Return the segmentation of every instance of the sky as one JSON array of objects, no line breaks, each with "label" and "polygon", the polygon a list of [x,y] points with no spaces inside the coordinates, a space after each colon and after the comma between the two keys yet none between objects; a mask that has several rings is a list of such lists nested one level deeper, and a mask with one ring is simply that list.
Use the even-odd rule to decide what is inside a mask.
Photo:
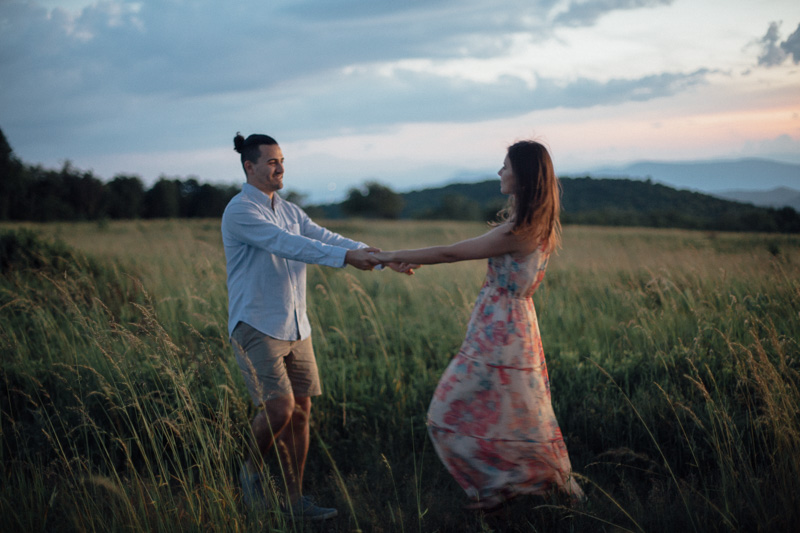
[{"label": "sky", "polygon": [[[549,146],[559,175],[639,161],[679,161],[759,157],[800,164],[800,2],[793,0],[307,0],[144,0],[138,1],[0,0],[0,127],[18,158],[26,163],[59,169],[66,161],[107,181],[118,175],[139,175],[148,186],[162,176],[216,183],[240,184],[245,178],[232,142],[235,134],[266,133],[278,139],[286,159],[285,188],[306,194],[310,202],[336,201],[367,181],[378,181],[400,191],[492,177],[502,163],[508,144],[533,137]],[[725,190],[723,182],[697,183],[699,190]]]}]

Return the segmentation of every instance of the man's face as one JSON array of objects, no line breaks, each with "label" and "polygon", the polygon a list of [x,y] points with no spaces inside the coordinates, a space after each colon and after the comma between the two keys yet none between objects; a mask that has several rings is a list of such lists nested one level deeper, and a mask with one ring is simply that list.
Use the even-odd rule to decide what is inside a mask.
[{"label": "man's face", "polygon": [[259,147],[261,154],[258,160],[254,163],[247,161],[245,163],[245,168],[247,175],[247,182],[271,197],[273,193],[283,187],[284,160],[282,152],[278,145],[260,145]]}]

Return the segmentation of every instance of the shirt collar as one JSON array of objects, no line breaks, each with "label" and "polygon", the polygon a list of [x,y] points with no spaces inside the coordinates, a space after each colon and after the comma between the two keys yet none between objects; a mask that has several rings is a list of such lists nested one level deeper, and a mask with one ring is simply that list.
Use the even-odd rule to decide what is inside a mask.
[{"label": "shirt collar", "polygon": [[249,195],[255,195],[258,201],[271,208],[274,210],[282,200],[277,191],[273,193],[272,201],[266,193],[246,182],[243,182],[242,191]]}]

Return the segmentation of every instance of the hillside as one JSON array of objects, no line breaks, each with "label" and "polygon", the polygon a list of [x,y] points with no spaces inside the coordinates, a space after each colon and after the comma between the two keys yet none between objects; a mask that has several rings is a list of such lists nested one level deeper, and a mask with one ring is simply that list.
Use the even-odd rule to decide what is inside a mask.
[{"label": "hillside", "polygon": [[778,187],[774,189],[762,191],[740,190],[728,190],[715,192],[713,196],[745,203],[750,203],[759,206],[780,208],[786,206],[791,207],[796,210],[800,210],[800,191],[787,187]]},{"label": "hillside", "polygon": [[[563,223],[660,227],[674,227],[715,230],[800,232],[800,215],[791,208],[774,209],[746,204],[692,191],[679,190],[648,180],[641,180],[582,177],[570,178],[561,178],[563,191],[562,200],[563,208],[562,217]],[[489,220],[505,202],[505,198],[500,192],[497,178],[477,183],[450,184],[446,186],[402,193],[404,206],[399,218],[435,219]],[[315,216],[338,218],[342,216],[341,204],[308,207]]]}]

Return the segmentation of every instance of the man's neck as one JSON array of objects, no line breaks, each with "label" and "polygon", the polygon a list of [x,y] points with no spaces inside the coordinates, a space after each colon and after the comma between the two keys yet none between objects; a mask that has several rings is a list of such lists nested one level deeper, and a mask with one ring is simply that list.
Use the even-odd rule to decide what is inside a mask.
[{"label": "man's neck", "polygon": [[269,197],[271,205],[274,209],[274,195],[275,191],[273,190],[266,190],[251,183],[250,181],[246,181],[247,184],[255,188]]}]

